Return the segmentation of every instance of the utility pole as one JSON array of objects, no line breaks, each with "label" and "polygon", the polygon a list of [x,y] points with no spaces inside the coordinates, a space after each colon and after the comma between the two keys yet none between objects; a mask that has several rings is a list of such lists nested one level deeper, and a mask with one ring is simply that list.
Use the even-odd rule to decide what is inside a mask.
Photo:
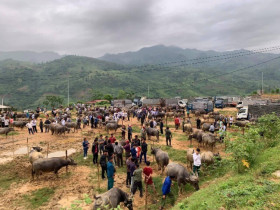
[{"label": "utility pole", "polygon": [[4,97],[2,97],[2,113],[3,111],[3,103]]},{"label": "utility pole", "polygon": [[68,105],[67,105],[68,107],[70,102],[69,101],[69,73],[68,75]]},{"label": "utility pole", "polygon": [[261,93],[264,94],[263,85],[263,71],[262,73],[262,88]]},{"label": "utility pole", "polygon": [[148,85],[148,99],[149,97],[149,91],[150,93],[149,88],[149,82]]}]

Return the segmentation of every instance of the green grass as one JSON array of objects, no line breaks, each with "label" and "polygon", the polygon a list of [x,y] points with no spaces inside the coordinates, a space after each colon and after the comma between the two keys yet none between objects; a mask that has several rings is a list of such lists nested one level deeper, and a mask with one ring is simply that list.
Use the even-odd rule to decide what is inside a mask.
[{"label": "green grass", "polygon": [[175,136],[176,140],[181,141],[189,142],[188,141],[188,136],[184,133],[185,134],[181,134],[173,132],[172,136],[173,135],[174,138]]},{"label": "green grass", "polygon": [[85,205],[83,204],[89,205],[93,202],[91,198],[88,196],[90,195],[84,194],[82,199],[80,200],[75,200],[71,203],[71,207],[69,208],[61,208],[61,210],[82,210],[82,207],[81,206]]},{"label": "green grass", "polygon": [[132,129],[133,133],[140,133],[141,129],[140,126],[132,126]]},{"label": "green grass", "polygon": [[169,158],[173,161],[177,162],[186,163],[186,160],[187,154],[186,150],[180,150],[171,148],[173,147],[165,146],[161,146],[161,148],[162,150],[167,152],[169,156]]},{"label": "green grass", "polygon": [[55,190],[54,188],[49,188],[45,187],[34,191],[29,194],[23,195],[23,199],[26,206],[26,208],[31,209],[36,209],[48,202],[52,195],[54,194]]},{"label": "green grass", "polygon": [[[13,136],[21,134],[17,131],[12,131],[8,133],[8,136]],[[2,136],[7,136],[4,134],[0,134]]]},{"label": "green grass", "polygon": [[16,166],[14,162],[12,162],[5,164],[1,165],[0,176],[0,192],[4,192],[4,191],[9,189],[11,184],[16,183],[23,182],[27,180],[27,178],[21,174],[18,173],[16,169]]},{"label": "green grass", "polygon": [[[82,159],[84,158],[83,155],[83,151],[79,152],[78,152],[72,155],[71,154],[71,158],[77,163],[77,165],[89,166],[92,167],[93,165],[93,161],[92,163],[93,158],[92,154],[88,154],[88,158],[86,159]],[[87,151],[90,152],[92,151]]]},{"label": "green grass", "polygon": [[[255,165],[242,174],[232,171],[229,162],[230,160],[223,160],[221,163],[221,167],[216,170],[211,170],[215,173],[210,176],[203,176],[200,179],[202,183],[213,180],[213,183],[197,192],[193,193],[190,197],[178,203],[173,209],[218,209],[222,208],[229,209],[279,209],[280,207],[279,195],[280,191],[280,184],[271,180],[272,176],[270,175],[275,171],[280,169],[280,158],[279,153],[280,145],[276,147],[267,149],[260,155],[256,159]],[[216,174],[218,170],[220,173]]]}]

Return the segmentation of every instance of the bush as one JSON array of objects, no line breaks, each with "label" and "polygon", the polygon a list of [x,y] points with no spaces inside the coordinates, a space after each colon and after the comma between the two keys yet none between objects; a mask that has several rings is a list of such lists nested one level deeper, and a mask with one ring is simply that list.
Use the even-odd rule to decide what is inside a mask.
[{"label": "bush", "polygon": [[257,157],[261,152],[270,147],[274,147],[278,143],[279,139],[280,123],[280,119],[274,114],[270,114],[272,115],[267,115],[262,117],[258,119],[258,124],[251,126],[246,130],[245,135],[238,134],[236,139],[231,140],[232,135],[229,134],[226,141],[227,148],[226,149],[227,152],[232,153],[232,157],[235,164],[233,166],[237,168],[238,172],[242,172],[249,168],[254,164]]}]

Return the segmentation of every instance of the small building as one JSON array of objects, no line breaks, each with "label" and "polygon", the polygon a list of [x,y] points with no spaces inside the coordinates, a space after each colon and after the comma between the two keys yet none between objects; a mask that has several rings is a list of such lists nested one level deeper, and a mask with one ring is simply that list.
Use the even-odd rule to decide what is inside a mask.
[{"label": "small building", "polygon": [[160,106],[161,100],[159,99],[143,99],[142,103],[144,107],[145,106]]},{"label": "small building", "polygon": [[121,100],[113,100],[112,102],[112,106],[120,108],[124,108],[125,107],[130,108],[132,105],[132,100],[128,99],[123,99]]}]

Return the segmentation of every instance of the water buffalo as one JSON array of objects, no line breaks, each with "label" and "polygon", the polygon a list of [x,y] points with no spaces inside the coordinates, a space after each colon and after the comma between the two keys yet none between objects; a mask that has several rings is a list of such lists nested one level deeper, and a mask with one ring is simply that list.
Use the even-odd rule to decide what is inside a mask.
[{"label": "water buffalo", "polygon": [[115,133],[117,129],[122,127],[122,125],[118,125],[117,123],[107,123],[106,126],[106,130],[108,134],[109,132],[109,130],[115,130]]},{"label": "water buffalo", "polygon": [[151,154],[153,154],[154,155],[158,166],[158,170],[161,170],[162,173],[160,174],[163,174],[164,168],[164,167],[168,165],[169,161],[169,158],[168,153],[163,151],[159,148],[153,148],[152,146],[151,150]]},{"label": "water buffalo", "polygon": [[146,129],[146,133],[148,137],[148,139],[149,141],[151,136],[156,136],[157,140],[158,143],[159,141],[159,130],[155,128],[151,128],[149,127],[147,128]]},{"label": "water buffalo", "polygon": [[77,124],[79,123],[73,122],[66,122],[65,125],[67,128],[73,128],[75,133],[76,129],[78,132],[78,129],[80,129],[79,125]]},{"label": "water buffalo", "polygon": [[41,153],[42,149],[41,147],[32,147],[32,149],[29,154],[29,159],[31,164],[37,160],[41,158],[44,158],[44,155]]},{"label": "water buffalo", "polygon": [[61,134],[63,133],[65,135],[66,130],[69,134],[70,130],[70,129],[65,126],[64,126],[57,124],[51,124],[49,127],[53,136],[54,132],[56,134]]},{"label": "water buffalo", "polygon": [[193,138],[197,140],[200,145],[202,142],[202,137],[204,133],[202,130],[198,129],[197,129],[195,130],[194,130],[193,134],[189,135],[189,139],[191,140]]},{"label": "water buffalo", "polygon": [[13,129],[15,128],[10,128],[6,127],[4,128],[0,128],[0,134],[5,134],[6,135],[6,139],[8,134],[8,133],[15,130]]},{"label": "water buffalo", "polygon": [[202,130],[205,131],[209,131],[211,124],[209,123],[204,123],[202,126]]},{"label": "water buffalo", "polygon": [[184,131],[188,133],[191,133],[193,130],[191,123],[185,123],[184,126]]},{"label": "water buffalo", "polygon": [[179,164],[175,163],[169,163],[166,169],[166,175],[169,176],[175,176],[175,177],[177,180],[178,185],[179,189],[179,192],[182,193],[182,185],[187,185],[185,184],[189,183],[197,190],[199,190],[199,180],[197,176],[193,175],[190,174],[185,167]]},{"label": "water buffalo", "polygon": [[14,121],[12,125],[14,126],[12,127],[18,127],[22,129],[26,126],[27,122],[25,121]]},{"label": "water buffalo", "polygon": [[207,147],[210,147],[212,151],[213,151],[213,150],[215,146],[216,142],[220,140],[218,137],[211,133],[204,133],[202,136],[202,144]]},{"label": "water buffalo", "polygon": [[34,178],[35,173],[38,179],[40,173],[43,172],[54,172],[58,178],[58,171],[63,167],[65,167],[69,165],[78,165],[73,161],[75,160],[69,159],[65,160],[65,159],[57,157],[52,157],[54,158],[41,158],[33,162],[32,171],[32,176],[33,180]]},{"label": "water buffalo", "polygon": [[[201,162],[206,164],[208,166],[214,163],[215,159],[216,156],[216,159],[221,160],[220,154],[218,153],[214,153],[210,151],[205,151],[207,152],[202,152],[201,155]],[[187,151],[187,161],[190,165],[190,168],[192,168],[193,164],[193,154],[195,151],[194,149],[190,148],[188,148]]]},{"label": "water buffalo", "polygon": [[94,194],[95,201],[92,208],[93,210],[102,209],[113,209],[117,208],[120,203],[123,202],[126,207],[130,210],[133,210],[133,201],[131,197],[126,193],[120,189],[115,187],[102,194],[95,196]]},{"label": "water buffalo", "polygon": [[243,120],[245,121],[236,121],[235,124],[236,126],[241,127],[247,127],[245,126],[251,122],[247,120]]}]

